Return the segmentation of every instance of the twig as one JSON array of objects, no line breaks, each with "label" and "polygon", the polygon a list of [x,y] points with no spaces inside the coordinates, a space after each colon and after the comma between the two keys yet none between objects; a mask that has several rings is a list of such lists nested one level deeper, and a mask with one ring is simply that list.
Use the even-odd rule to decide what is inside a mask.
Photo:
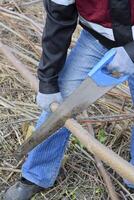
[{"label": "twig", "polygon": [[23,108],[20,108],[18,105],[18,107],[13,103],[10,101],[10,102],[6,99],[0,96],[0,105],[2,105],[7,108],[9,108],[13,110],[17,110],[17,111],[21,112],[22,116],[23,115],[25,114],[28,118],[31,117],[29,118],[33,117],[32,118],[34,117],[35,119],[36,115],[35,115],[30,112],[29,112]]},{"label": "twig", "polygon": [[36,27],[36,29],[40,31],[40,36],[42,32],[42,28],[35,22],[33,20],[22,14],[11,11],[5,8],[2,8],[0,5],[0,12],[1,12],[5,13],[3,12],[10,14],[10,15],[14,15],[20,17],[20,19],[21,19],[25,20],[29,22],[35,27]]},{"label": "twig", "polygon": [[33,58],[29,56],[24,54],[25,53],[22,53],[19,51],[15,49],[9,47],[10,51],[13,52],[21,57],[31,63],[35,65],[36,66],[38,66],[39,62],[34,59]]},{"label": "twig", "polygon": [[20,6],[23,7],[32,6],[30,5],[36,4],[42,2],[42,0],[34,0],[36,1],[32,1],[25,3],[21,3]]},{"label": "twig", "polygon": [[120,114],[118,115],[109,115],[111,116],[103,115],[99,116],[87,117],[79,117],[78,120],[80,123],[89,123],[93,124],[107,122],[112,122],[126,120],[132,119],[134,118],[134,114]]},{"label": "twig", "polygon": [[17,2],[14,1],[16,0],[13,0],[13,2],[15,6],[20,13],[22,13],[22,12],[17,3]]},{"label": "twig", "polygon": [[82,170],[79,168],[75,166],[68,163],[66,163],[67,165],[73,169],[82,173],[95,181],[101,183],[99,184],[103,184],[103,181],[102,183],[99,179],[97,180],[96,181],[97,178],[91,175],[83,170]]},{"label": "twig", "polygon": [[11,32],[16,35],[27,43],[28,43],[38,56],[40,56],[40,54],[36,48],[35,48],[34,44],[30,41],[28,41],[30,40],[26,38],[26,36],[21,33],[20,35],[19,30],[17,33],[15,30],[16,29],[15,26],[13,31],[13,29],[6,25],[1,22],[0,21],[0,26],[1,26]]},{"label": "twig", "polygon": [[127,199],[123,192],[121,191],[120,190],[120,194],[123,196],[124,200],[128,200]]},{"label": "twig", "polygon": [[4,167],[0,167],[0,170],[3,171],[7,171],[19,173],[22,171],[20,169],[8,168]]},{"label": "twig", "polygon": [[[38,90],[38,82],[35,76],[32,75],[24,64],[23,64],[15,57],[7,46],[2,44],[2,42],[0,42],[0,50],[6,57],[14,66],[17,70],[22,76],[22,77],[28,81],[29,81],[30,84],[32,88],[36,91]],[[32,82],[32,86],[31,84]]]},{"label": "twig", "polygon": [[113,175],[109,173],[109,175],[122,189],[122,190],[126,192],[127,196],[128,196],[133,200],[134,200],[133,196],[131,194],[124,186],[124,185],[121,184]]},{"label": "twig", "polygon": [[[112,200],[119,200],[119,199],[115,191],[115,189],[110,178],[107,173],[103,165],[101,160],[95,155],[94,154],[94,159],[95,157],[96,164],[101,174],[106,185],[110,196]],[[88,132],[92,135],[94,136],[94,131],[91,125],[87,124]],[[84,117],[87,117],[88,116],[86,111],[83,112]]]},{"label": "twig", "polygon": [[[14,172],[13,170],[6,179],[6,181],[10,181],[8,180],[13,176]],[[23,160],[24,159],[20,160],[16,166],[16,167],[13,168],[16,169],[22,164]]]}]

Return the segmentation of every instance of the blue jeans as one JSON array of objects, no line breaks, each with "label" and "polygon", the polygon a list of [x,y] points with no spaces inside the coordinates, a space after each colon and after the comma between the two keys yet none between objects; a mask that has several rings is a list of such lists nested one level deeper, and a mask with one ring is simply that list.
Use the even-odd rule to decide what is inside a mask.
[{"label": "blue jeans", "polygon": [[[22,176],[34,183],[42,187],[47,188],[53,185],[58,175],[61,164],[64,154],[69,138],[70,133],[66,128],[62,128],[59,130],[50,137],[35,148],[28,154],[28,157],[22,167]],[[88,75],[89,72],[94,66],[104,55],[108,50],[98,42],[100,41],[97,40],[85,30],[83,30],[75,46],[72,50],[68,57],[67,57],[65,65],[63,69],[59,75],[59,84],[61,93],[64,99],[71,94],[81,83]],[[43,113],[44,121],[48,117],[49,113]],[[38,122],[37,124],[38,126],[43,122]]]}]

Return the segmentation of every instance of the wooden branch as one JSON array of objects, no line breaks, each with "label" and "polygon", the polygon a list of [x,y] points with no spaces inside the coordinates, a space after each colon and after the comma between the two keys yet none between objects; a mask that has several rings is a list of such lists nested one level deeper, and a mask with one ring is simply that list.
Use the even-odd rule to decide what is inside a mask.
[{"label": "wooden branch", "polygon": [[75,135],[79,140],[87,149],[89,151],[95,155],[100,159],[107,164],[119,174],[124,178],[128,180],[132,183],[134,183],[134,166],[133,166],[110,149],[104,145],[102,144],[96,139],[93,136],[89,135],[88,131],[87,131],[78,123],[73,119],[68,119],[65,124],[65,127],[71,131],[73,135]]},{"label": "wooden branch", "polygon": [[33,75],[31,73],[24,64],[23,64],[13,55],[11,51],[6,45],[2,44],[2,42],[0,42],[0,50],[10,62],[15,68],[22,76],[26,81],[28,81],[32,89],[34,89],[37,93],[38,89],[38,82],[37,78]]},{"label": "wooden branch", "polygon": [[[102,144],[93,137],[94,136],[89,135],[88,131],[87,131],[79,124],[73,119],[68,119],[65,123],[65,127],[71,131],[87,149],[89,151],[95,155],[100,159],[106,163],[113,169],[121,176],[131,182],[134,183],[134,167],[129,163],[111,150]],[[19,60],[15,58],[6,46],[1,43],[0,44],[0,50],[15,67],[27,81],[29,81],[30,84],[35,91],[39,90],[38,89],[38,84],[37,80],[26,67],[26,66],[22,64]],[[47,139],[47,134],[46,136],[44,132],[44,134]]]}]

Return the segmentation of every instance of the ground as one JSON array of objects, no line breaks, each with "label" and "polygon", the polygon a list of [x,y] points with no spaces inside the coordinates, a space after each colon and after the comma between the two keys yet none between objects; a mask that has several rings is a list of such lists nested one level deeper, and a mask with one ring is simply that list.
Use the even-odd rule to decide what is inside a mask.
[{"label": "ground", "polygon": [[[40,112],[35,102],[35,92],[31,89],[29,84],[23,79],[3,54],[0,54],[0,195],[11,185],[20,178],[20,171],[23,160],[19,161],[19,162],[14,158],[13,153],[25,140],[32,131]],[[36,75],[37,67],[41,53],[41,37],[44,21],[45,23],[45,14],[42,3],[41,1],[32,1],[32,5],[29,1],[1,0],[0,7],[0,40],[9,46],[14,54],[18,58]],[[95,162],[94,156],[89,152],[86,149],[75,137],[71,136],[68,149],[67,149],[60,174],[53,188],[35,196],[33,199],[56,200],[106,200],[110,199],[108,191]],[[113,90],[88,108],[88,124],[92,121],[96,137],[100,141],[126,160],[130,160],[130,154],[129,156],[131,126],[133,121],[130,117],[133,113],[132,104],[127,83]],[[104,164],[105,168],[110,176],[116,191],[121,199],[134,199],[134,195],[132,189],[131,191],[125,186],[121,177],[117,174],[108,166]],[[70,48],[72,48],[78,37],[80,28],[78,27],[73,37],[72,43]],[[81,123],[85,128],[85,122]],[[99,118],[103,116],[103,121]],[[118,116],[122,116],[121,120]],[[111,118],[106,117],[111,115]]]}]

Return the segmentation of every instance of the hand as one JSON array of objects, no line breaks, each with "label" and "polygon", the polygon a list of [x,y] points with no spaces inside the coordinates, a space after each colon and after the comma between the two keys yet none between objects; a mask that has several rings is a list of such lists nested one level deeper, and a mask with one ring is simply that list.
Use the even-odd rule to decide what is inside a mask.
[{"label": "hand", "polygon": [[50,105],[54,102],[56,102],[61,103],[62,101],[61,93],[60,92],[58,93],[49,94],[45,94],[38,92],[36,99],[36,100],[38,107],[42,109],[43,110],[49,111],[50,109]]},{"label": "hand", "polygon": [[124,48],[122,47],[117,47],[116,49],[115,47],[116,53],[113,59],[109,64],[107,67],[108,71],[111,72],[115,71],[119,72],[123,74],[127,74],[130,75],[134,74],[134,64]]}]

